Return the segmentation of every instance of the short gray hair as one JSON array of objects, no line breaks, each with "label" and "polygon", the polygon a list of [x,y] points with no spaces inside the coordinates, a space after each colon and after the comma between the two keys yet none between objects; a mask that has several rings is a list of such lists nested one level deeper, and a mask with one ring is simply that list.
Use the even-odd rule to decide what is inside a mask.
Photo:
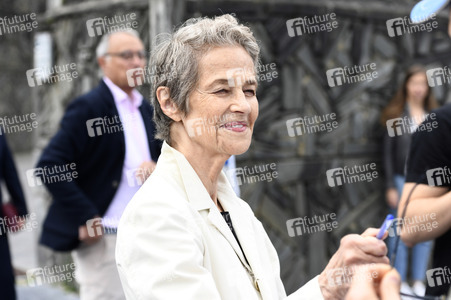
[{"label": "short gray hair", "polygon": [[111,36],[117,33],[125,33],[131,35],[135,37],[140,38],[138,33],[136,30],[132,29],[128,29],[124,30],[121,30],[113,32],[103,35],[96,49],[96,57],[98,58],[103,56],[107,53],[109,46],[109,40]]},{"label": "short gray hair", "polygon": [[220,46],[241,45],[247,52],[253,61],[256,75],[258,70],[260,48],[249,27],[238,23],[237,19],[229,14],[213,18],[194,18],[188,20],[172,34],[163,34],[158,36],[157,42],[151,54],[150,65],[150,72],[153,78],[151,88],[150,98],[154,107],[154,120],[156,127],[156,138],[164,140],[170,144],[170,126],[173,120],[164,114],[156,97],[156,91],[159,86],[168,86],[170,97],[183,114],[187,115],[189,104],[188,98],[198,82],[198,65],[201,54],[207,52],[211,47]]}]

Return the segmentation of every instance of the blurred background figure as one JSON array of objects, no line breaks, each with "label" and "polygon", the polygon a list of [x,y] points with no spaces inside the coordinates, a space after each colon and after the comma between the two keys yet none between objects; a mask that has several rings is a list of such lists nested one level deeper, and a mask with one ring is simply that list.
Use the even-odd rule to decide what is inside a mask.
[{"label": "blurred background figure", "polygon": [[[413,224],[406,223],[402,231],[402,240],[408,245],[415,245],[425,241],[434,240],[434,246],[431,265],[431,269],[427,271],[428,283],[425,295],[432,296],[441,296],[433,298],[451,299],[451,284],[450,279],[451,257],[450,253],[451,245],[451,221],[450,198],[451,183],[449,172],[451,165],[450,155],[451,151],[451,104],[445,102],[443,106],[433,111],[436,119],[423,122],[425,127],[431,126],[436,123],[436,128],[430,132],[424,131],[418,131],[413,135],[406,167],[406,181],[400,203],[400,207],[409,206],[405,213],[407,218],[418,218],[420,222]],[[449,16],[448,23],[448,35],[451,36],[451,11],[448,4],[450,0],[440,0],[430,1],[424,0],[417,3],[411,13],[411,18],[415,16],[432,17],[439,13],[441,9],[447,8]],[[434,221],[439,225],[431,230],[415,230],[414,226],[425,226],[429,221],[423,216],[432,216],[434,213]],[[436,180],[435,173],[443,169],[442,178],[442,182]],[[449,46],[446,50],[450,53]]]},{"label": "blurred background figure", "polygon": [[[0,216],[2,219],[0,221],[0,291],[2,300],[15,300],[16,298],[14,274],[12,266],[7,235],[8,230],[7,226],[11,221],[11,216],[6,214],[2,197],[1,184],[0,187],[0,212]],[[24,195],[18,176],[15,165],[4,135],[0,131],[0,181],[5,183],[11,198],[10,205],[14,206],[17,212],[17,216],[25,216],[27,213],[27,209]]]},{"label": "blurred background figure", "polygon": [[143,43],[135,31],[122,31],[103,36],[96,50],[98,62],[104,76],[96,88],[75,100],[68,107],[61,123],[60,129],[43,152],[37,167],[51,169],[55,167],[75,163],[79,177],[72,181],[52,183],[43,180],[52,195],[53,200],[44,224],[40,243],[58,251],[71,251],[76,267],[77,281],[80,285],[80,300],[120,300],[125,299],[115,264],[115,253],[117,225],[124,209],[143,182],[153,171],[160,152],[161,143],[155,140],[153,135],[155,128],[152,120],[153,110],[149,102],[134,88],[129,85],[127,75],[129,70],[144,68],[146,61],[146,54]]},{"label": "blurred background figure", "polygon": [[[384,137],[384,145],[383,156],[386,178],[386,200],[390,210],[390,213],[396,216],[399,202],[405,181],[405,165],[411,141],[412,133],[425,118],[429,111],[437,107],[438,105],[428,84],[426,75],[426,71],[423,66],[415,65],[409,68],[402,84],[388,105],[383,111],[381,119],[383,125],[394,130],[391,135],[387,134]],[[407,284],[409,265],[409,248],[400,240],[397,248],[394,266],[400,274],[402,279],[401,291],[405,293],[411,293],[412,291],[417,295],[424,295],[425,291],[425,274],[427,267],[432,242],[430,241],[418,244],[411,248],[410,262],[410,277],[413,282],[412,288]],[[395,237],[389,237],[387,241],[389,253],[389,258],[392,259],[392,255],[395,250]],[[402,120],[392,120],[400,117]]]},{"label": "blurred background figure", "polygon": [[240,197],[240,186],[237,179],[236,170],[236,159],[235,155],[232,155],[225,163],[223,169],[229,181],[237,196]]}]

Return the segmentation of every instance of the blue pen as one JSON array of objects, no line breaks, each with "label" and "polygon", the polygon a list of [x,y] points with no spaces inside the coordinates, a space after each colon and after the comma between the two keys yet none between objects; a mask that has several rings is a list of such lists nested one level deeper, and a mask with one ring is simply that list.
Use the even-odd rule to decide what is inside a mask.
[{"label": "blue pen", "polygon": [[389,214],[388,214],[380,228],[380,230],[377,235],[376,238],[380,240],[380,239],[384,238],[383,237],[390,227],[393,221],[394,217],[393,215]]}]

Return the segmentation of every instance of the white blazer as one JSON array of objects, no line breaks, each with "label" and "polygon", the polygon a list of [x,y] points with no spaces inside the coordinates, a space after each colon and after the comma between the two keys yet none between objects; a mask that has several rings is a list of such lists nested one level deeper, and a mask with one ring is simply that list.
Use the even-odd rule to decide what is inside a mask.
[{"label": "white blazer", "polygon": [[206,300],[226,300],[323,299],[317,276],[287,298],[280,276],[279,263],[277,254],[261,223],[256,219],[248,204],[236,196],[224,173],[220,175],[218,185],[218,199],[225,211],[230,213],[232,223],[245,255],[245,258],[234,236],[197,175],[183,154],[164,143],[155,171],[135,195],[123,213],[118,229],[116,252],[116,261],[127,300],[179,299]]}]

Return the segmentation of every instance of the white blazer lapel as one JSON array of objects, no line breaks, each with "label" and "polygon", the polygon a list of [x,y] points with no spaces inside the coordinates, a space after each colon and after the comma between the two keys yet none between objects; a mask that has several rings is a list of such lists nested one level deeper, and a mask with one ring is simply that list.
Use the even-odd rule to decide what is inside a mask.
[{"label": "white blazer lapel", "polygon": [[[171,150],[174,155],[181,173],[185,175],[181,177],[181,183],[184,187],[189,201],[199,212],[208,209],[208,221],[222,234],[232,247],[244,266],[248,269],[250,269],[238,244],[232,232],[212,200],[197,174],[183,155],[175,149],[164,144],[164,150]],[[232,196],[236,195],[232,191]],[[226,175],[220,174],[224,176]]]},{"label": "white blazer lapel", "polygon": [[228,241],[243,264],[249,270],[249,266],[247,263],[242,251],[231,230],[228,226],[226,222],[221,214],[217,208],[214,206],[211,207],[208,215],[208,219],[211,223],[224,237]]},{"label": "white blazer lapel", "polygon": [[232,188],[228,182],[223,181],[227,180],[224,174],[219,178],[218,187],[218,196],[228,200],[220,202],[225,210],[229,211],[236,234],[246,257],[250,265],[255,287],[259,290],[264,300],[265,299],[274,299],[274,291],[268,290],[268,286],[262,283],[267,281],[263,278],[267,275],[262,267],[263,265],[260,256],[260,249],[257,248],[258,242],[256,239],[256,234],[258,234],[254,229],[251,217],[243,210],[248,209],[239,205],[239,200],[233,201],[234,197],[238,198],[235,194]]}]

